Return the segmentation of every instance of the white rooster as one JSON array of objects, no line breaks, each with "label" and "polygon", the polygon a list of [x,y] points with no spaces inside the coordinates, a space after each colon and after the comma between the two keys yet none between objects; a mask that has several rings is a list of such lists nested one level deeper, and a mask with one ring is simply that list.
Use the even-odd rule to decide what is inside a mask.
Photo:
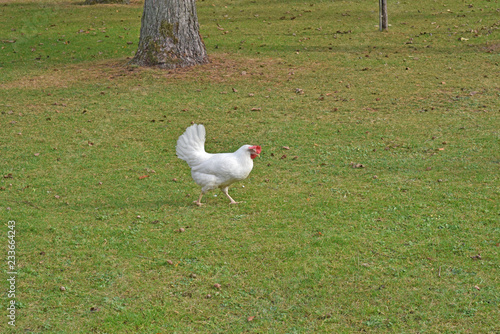
[{"label": "white rooster", "polygon": [[203,195],[210,190],[218,188],[229,198],[230,204],[234,204],[238,203],[228,194],[228,186],[237,181],[245,179],[249,174],[253,167],[253,159],[257,157],[261,152],[261,146],[244,145],[233,153],[221,153],[215,154],[207,153],[204,148],[206,133],[205,129],[203,125],[194,124],[186,129],[186,131],[179,137],[176,147],[176,152],[179,159],[185,160],[191,169],[191,173],[193,180],[201,187],[201,193],[197,201],[193,202],[198,206],[202,205],[201,200]]}]

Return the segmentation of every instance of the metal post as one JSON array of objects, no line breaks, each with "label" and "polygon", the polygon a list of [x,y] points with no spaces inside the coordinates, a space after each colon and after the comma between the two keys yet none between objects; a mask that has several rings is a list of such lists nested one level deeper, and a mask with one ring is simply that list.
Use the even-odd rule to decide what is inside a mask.
[{"label": "metal post", "polygon": [[387,30],[388,26],[388,22],[387,5],[387,0],[379,0],[379,30],[382,31]]}]

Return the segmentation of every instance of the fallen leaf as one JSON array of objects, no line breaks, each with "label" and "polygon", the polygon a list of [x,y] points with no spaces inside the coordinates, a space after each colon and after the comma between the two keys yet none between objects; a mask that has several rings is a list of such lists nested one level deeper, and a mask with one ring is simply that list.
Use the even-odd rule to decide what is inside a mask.
[{"label": "fallen leaf", "polygon": [[330,313],[323,315],[317,318],[320,320],[323,320],[328,319],[332,317],[332,314]]},{"label": "fallen leaf", "polygon": [[287,146],[283,146],[282,149],[288,150],[291,149]]},{"label": "fallen leaf", "polygon": [[221,288],[221,284],[218,283],[214,284],[214,286],[215,288],[220,290]]},{"label": "fallen leaf", "polygon": [[38,157],[40,154],[41,153],[33,153],[35,154],[33,155]]},{"label": "fallen leaf", "polygon": [[247,319],[248,322],[250,322],[254,320],[255,316],[249,316]]},{"label": "fallen leaf", "polygon": [[261,108],[252,108],[251,111],[261,111]]},{"label": "fallen leaf", "polygon": [[168,260],[166,261],[169,265],[173,265],[174,264],[172,260]]},{"label": "fallen leaf", "polygon": [[141,179],[139,180],[144,179],[148,177],[150,176],[148,175],[143,175],[138,178]]}]

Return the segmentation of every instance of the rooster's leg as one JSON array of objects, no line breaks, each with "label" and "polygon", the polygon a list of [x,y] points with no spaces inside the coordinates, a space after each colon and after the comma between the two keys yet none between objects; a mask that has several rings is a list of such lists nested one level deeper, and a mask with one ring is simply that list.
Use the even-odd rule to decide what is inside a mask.
[{"label": "rooster's leg", "polygon": [[194,202],[196,205],[201,207],[202,205],[201,200],[203,196],[203,192],[202,191],[197,201],[194,201]]},{"label": "rooster's leg", "polygon": [[224,187],[226,188],[221,188],[222,192],[229,198],[230,202],[230,204],[238,204],[238,202],[234,201],[234,200],[228,193],[228,187]]}]

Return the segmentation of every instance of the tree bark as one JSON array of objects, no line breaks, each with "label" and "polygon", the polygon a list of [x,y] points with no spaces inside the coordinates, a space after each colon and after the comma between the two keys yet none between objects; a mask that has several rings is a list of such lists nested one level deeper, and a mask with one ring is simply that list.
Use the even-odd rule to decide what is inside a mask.
[{"label": "tree bark", "polygon": [[155,66],[172,69],[173,68],[191,66],[208,62],[208,58],[205,46],[199,33],[199,26],[197,17],[195,0],[145,0],[144,9],[141,24],[140,37],[138,49],[131,63],[141,66]]}]

